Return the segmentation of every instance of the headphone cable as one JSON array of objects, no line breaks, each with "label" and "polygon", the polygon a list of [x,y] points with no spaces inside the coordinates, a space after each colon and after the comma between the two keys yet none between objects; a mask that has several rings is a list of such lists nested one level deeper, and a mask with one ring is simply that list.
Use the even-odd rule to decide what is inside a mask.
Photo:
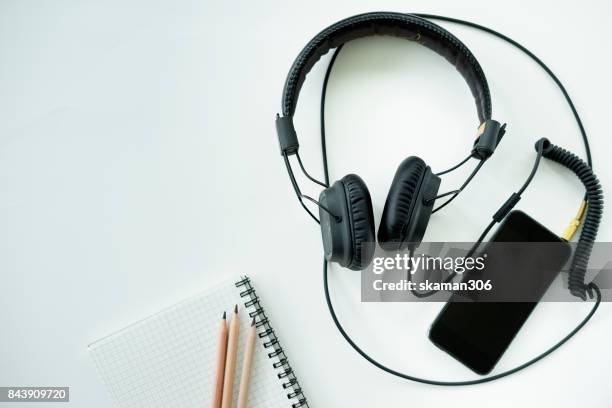
[{"label": "headphone cable", "polygon": [[[531,183],[539,167],[544,150],[544,140],[540,140],[536,145],[536,159],[528,176],[518,192],[512,194],[499,208],[492,217],[493,218],[467,253],[465,257],[471,257],[478,248],[493,227],[495,225],[503,219],[514,207],[520,200],[521,196]],[[411,290],[412,294],[418,298],[424,298],[429,297],[439,292],[439,290],[432,290],[425,292],[419,292],[415,289]],[[457,273],[453,271],[444,279],[443,283],[449,283],[454,279]],[[438,209],[442,207],[452,200],[456,196],[455,194],[452,198],[438,208]]]}]

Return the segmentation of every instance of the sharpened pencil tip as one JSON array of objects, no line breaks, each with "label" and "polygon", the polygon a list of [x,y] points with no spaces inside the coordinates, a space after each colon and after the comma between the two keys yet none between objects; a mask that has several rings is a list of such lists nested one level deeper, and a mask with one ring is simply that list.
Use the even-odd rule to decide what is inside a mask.
[{"label": "sharpened pencil tip", "polygon": [[223,318],[222,316],[223,320],[226,320],[226,313],[224,310],[223,314]]},{"label": "sharpened pencil tip", "polygon": [[237,314],[238,312],[238,305],[236,304],[234,309],[234,313]]},{"label": "sharpened pencil tip", "polygon": [[254,316],[251,323],[251,326],[255,326],[256,322],[256,318]]}]

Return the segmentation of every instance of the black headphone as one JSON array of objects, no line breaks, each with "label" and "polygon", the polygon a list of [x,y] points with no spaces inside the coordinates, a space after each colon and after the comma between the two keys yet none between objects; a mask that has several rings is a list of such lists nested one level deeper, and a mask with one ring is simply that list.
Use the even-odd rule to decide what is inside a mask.
[{"label": "black headphone", "polygon": [[[337,329],[351,347],[368,362],[385,372],[404,379],[433,385],[456,386],[480,384],[505,377],[530,366],[550,354],[570,339],[587,324],[601,303],[601,293],[595,282],[585,283],[584,279],[592,247],[596,237],[603,210],[603,195],[601,187],[593,171],[588,138],[580,117],[566,89],[550,68],[524,46],[497,31],[478,24],[449,17],[425,14],[415,15],[385,12],[376,12],[354,16],[332,25],[313,38],[301,52],[291,68],[285,84],[282,102],[282,117],[277,114],[276,125],[281,154],[297,197],[304,210],[321,225],[325,257],[323,264],[323,287],[328,310]],[[517,203],[535,175],[542,157],[558,163],[573,172],[582,182],[586,190],[579,212],[568,228],[570,239],[580,223],[584,223],[572,261],[568,281],[570,292],[581,299],[596,298],[592,309],[578,325],[554,345],[535,357],[511,369],[484,378],[462,381],[445,381],[419,377],[394,370],[371,357],[353,341],[338,319],[331,301],[328,282],[328,262],[333,261],[354,270],[362,269],[371,262],[373,247],[365,244],[374,242],[374,222],[370,195],[364,181],[358,175],[350,174],[337,181],[330,188],[327,162],[324,115],[325,95],[332,66],[344,43],[354,39],[372,35],[394,35],[418,42],[435,51],[453,64],[466,80],[475,99],[480,126],[470,155],[455,166],[435,174],[419,157],[409,157],[401,163],[396,173],[386,200],[378,234],[378,241],[383,249],[395,250],[412,249],[420,243],[431,215],[451,202],[471,180],[494,151],[505,132],[505,126],[491,119],[491,105],[489,89],[482,69],[467,47],[447,31],[425,19],[433,19],[464,25],[490,34],[518,48],[542,68],[559,88],[571,110],[580,131],[586,154],[586,162],[570,152],[552,144],[544,137],[535,143],[537,156],[533,167],[523,186],[509,197],[493,216],[492,220],[479,237],[473,248],[481,243],[493,226],[504,218]],[[318,181],[306,171],[299,154],[299,144],[292,120],[300,89],[308,73],[319,58],[335,47],[324,78],[321,102],[321,148],[325,181]],[[441,176],[465,164],[471,158],[479,159],[479,163],[459,189],[437,195]],[[325,188],[318,201],[302,193],[294,175],[289,158],[294,155],[307,179]],[[320,221],[306,206],[304,199],[319,206]],[[436,208],[432,208],[434,200],[447,196],[451,197]]]},{"label": "black headphone", "polygon": [[465,187],[482,165],[493,153],[505,132],[505,127],[491,119],[492,106],[489,88],[483,70],[474,56],[462,42],[449,32],[434,23],[413,15],[388,12],[364,13],[336,23],[317,34],[303,49],[291,67],[285,83],[282,102],[283,117],[277,115],[276,124],[281,153],[284,157],[299,199],[306,198],[319,205],[319,216],[324,249],[326,259],[353,270],[361,270],[370,264],[374,251],[375,233],[371,197],[365,182],[357,174],[349,174],[330,185],[312,180],[326,187],[317,201],[301,194],[289,165],[288,156],[298,154],[299,144],[292,120],[301,87],[308,73],[319,59],[331,49],[340,47],[348,41],[372,35],[391,35],[414,41],[431,49],[442,56],[456,68],[466,81],[474,98],[480,126],[470,156],[481,161],[476,169],[460,189],[438,196],[441,175],[457,168],[468,160],[448,170],[437,174],[419,157],[410,156],[399,165],[387,196],[378,233],[378,242],[384,250],[399,250],[405,248],[413,248],[421,242],[425,232],[437,198],[453,194],[449,202]]}]

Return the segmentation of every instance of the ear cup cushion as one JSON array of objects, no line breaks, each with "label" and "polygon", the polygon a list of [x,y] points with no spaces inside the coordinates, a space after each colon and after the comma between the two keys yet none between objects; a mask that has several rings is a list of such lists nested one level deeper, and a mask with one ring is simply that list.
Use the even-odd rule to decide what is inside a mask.
[{"label": "ear cup cushion", "polygon": [[364,246],[364,243],[375,243],[374,226],[374,218],[370,194],[364,181],[358,176],[354,174],[350,174],[340,179],[343,185],[346,193],[349,218],[349,226],[351,233],[353,249],[353,254],[352,259],[347,266],[349,269],[360,270],[369,265],[372,259],[374,249],[372,245]]},{"label": "ear cup cushion", "polygon": [[412,220],[412,215],[415,205],[415,198],[417,195],[427,167],[423,160],[415,156],[411,156],[404,160],[398,168],[392,182],[385,204],[378,233],[378,243],[385,249],[394,249],[406,239],[405,234],[407,227]]}]

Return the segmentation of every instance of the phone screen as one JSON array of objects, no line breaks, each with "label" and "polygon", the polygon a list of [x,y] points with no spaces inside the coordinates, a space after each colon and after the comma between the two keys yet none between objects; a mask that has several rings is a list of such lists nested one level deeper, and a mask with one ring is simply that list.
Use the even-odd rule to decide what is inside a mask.
[{"label": "phone screen", "polygon": [[[428,336],[432,342],[478,374],[486,374],[490,372],[501,357],[536,305],[538,301],[522,302],[453,302],[452,297],[442,310],[432,325]],[[569,245],[522,211],[513,211],[506,218],[490,242],[560,242],[553,254],[546,255],[546,269],[533,268],[531,261],[543,257],[535,244],[533,249],[534,253],[519,257],[515,256],[509,251],[498,251],[496,265],[505,265],[499,271],[487,270],[487,274],[494,276],[496,272],[507,274],[510,269],[521,281],[521,285],[506,290],[531,290],[529,299],[540,300],[567,260],[571,252]]]}]

